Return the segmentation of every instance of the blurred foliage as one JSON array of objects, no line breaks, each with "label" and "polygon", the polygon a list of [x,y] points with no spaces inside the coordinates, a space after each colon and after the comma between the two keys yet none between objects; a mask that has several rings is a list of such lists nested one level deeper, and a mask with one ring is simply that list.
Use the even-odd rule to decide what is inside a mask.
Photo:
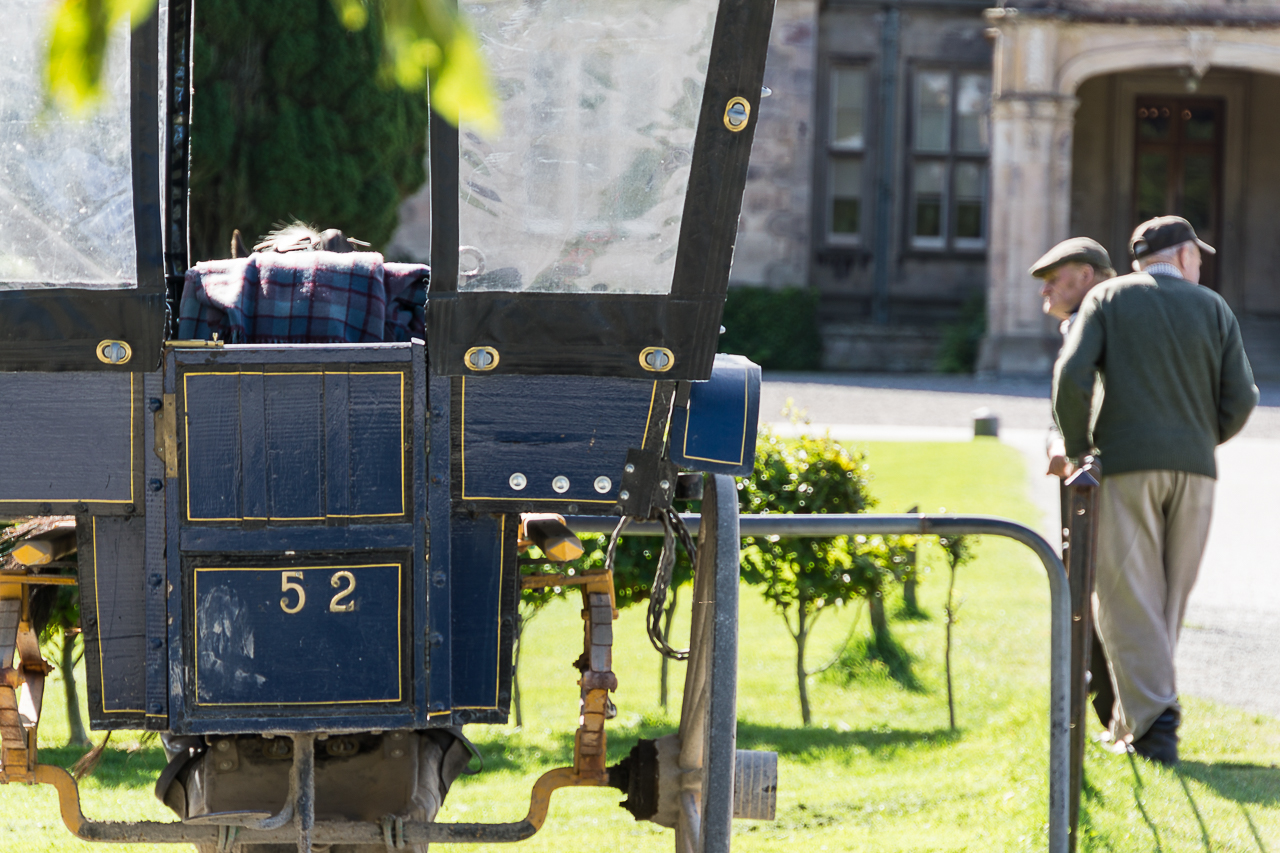
[{"label": "blurred foliage", "polygon": [[47,91],[56,102],[76,110],[81,110],[95,103],[102,95],[101,81],[109,35],[128,16],[136,24],[145,21],[155,7],[157,0],[58,0],[52,19],[44,79]]},{"label": "blurred foliage", "polygon": [[396,226],[399,202],[424,184],[428,108],[422,96],[380,83],[382,24],[376,17],[357,33],[344,28],[328,0],[201,0],[195,35],[192,152],[190,229],[193,261],[226,256],[233,228],[254,239],[285,219],[299,218],[380,246],[389,240]]},{"label": "blurred foliage", "polygon": [[728,291],[722,319],[725,330],[720,339],[719,351],[746,356],[767,370],[811,371],[821,368],[822,343],[817,320],[818,295],[816,290],[807,288],[787,288],[779,290],[762,287],[733,287]]},{"label": "blurred foliage", "polygon": [[[455,126],[461,116],[483,133],[497,128],[493,93],[477,40],[448,0],[330,0],[343,27],[351,31],[364,31],[373,20],[382,22],[376,29],[383,41],[378,52],[381,79],[411,92],[424,93],[430,87],[434,109]],[[136,26],[147,19],[156,6],[156,0],[50,0],[58,3],[53,18],[45,78],[47,89],[57,102],[80,110],[101,98],[101,77],[109,34],[128,15]],[[292,5],[286,0],[246,0],[233,20],[247,20],[250,8],[283,17]],[[226,6],[201,0],[196,18],[198,26],[226,13]],[[305,38],[309,20],[294,19],[294,34]],[[315,52],[316,58],[330,58],[328,46]]]},{"label": "blurred foliage", "polygon": [[976,369],[981,341],[986,331],[986,305],[984,292],[976,291],[967,298],[961,307],[958,320],[944,328],[942,341],[936,365],[938,371],[944,373],[973,373]]}]

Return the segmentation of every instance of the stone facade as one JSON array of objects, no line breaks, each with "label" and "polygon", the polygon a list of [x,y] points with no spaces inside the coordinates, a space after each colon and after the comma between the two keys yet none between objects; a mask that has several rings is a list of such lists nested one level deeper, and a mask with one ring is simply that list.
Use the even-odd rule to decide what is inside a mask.
[{"label": "stone facade", "polygon": [[1216,188],[1220,221],[1219,290],[1258,339],[1274,327],[1268,315],[1280,313],[1280,292],[1271,281],[1276,249],[1273,221],[1280,182],[1272,153],[1280,139],[1275,114],[1280,98],[1275,74],[1280,74],[1280,3],[1100,2],[1026,4],[987,12],[996,36],[993,81],[992,208],[988,332],[980,367],[1000,373],[1047,373],[1056,347],[1055,332],[1039,311],[1039,298],[1025,270],[1049,245],[1080,232],[1105,242],[1122,272],[1128,263],[1126,240],[1138,218],[1134,198],[1134,118],[1140,96],[1181,94],[1215,99],[1226,106]]},{"label": "stone facade", "polygon": [[748,183],[744,193],[731,278],[731,285],[800,286],[809,283],[809,245],[813,156],[813,112],[818,16],[816,0],[779,0],[776,6],[764,81],[773,94],[761,100],[759,122],[754,136]]}]

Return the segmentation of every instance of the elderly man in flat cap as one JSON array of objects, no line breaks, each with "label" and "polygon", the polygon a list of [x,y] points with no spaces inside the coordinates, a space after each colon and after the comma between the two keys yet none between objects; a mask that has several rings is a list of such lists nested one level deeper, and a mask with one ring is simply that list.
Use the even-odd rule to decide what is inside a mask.
[{"label": "elderly man in flat cap", "polygon": [[[1042,312],[1061,321],[1060,329],[1064,338],[1086,294],[1098,283],[1114,277],[1116,273],[1106,249],[1096,241],[1086,237],[1074,237],[1057,244],[1032,265],[1028,274],[1041,281],[1040,294],[1043,300]],[[1065,479],[1074,471],[1066,455],[1061,436],[1054,427],[1048,445],[1049,464],[1048,473]]]},{"label": "elderly man in flat cap", "polygon": [[1085,296],[1054,369],[1053,406],[1069,458],[1078,459],[1093,451],[1103,463],[1094,613],[1118,697],[1111,729],[1116,744],[1161,764],[1176,764],[1181,709],[1178,703],[1174,659],[1187,599],[1197,576],[1210,523],[1216,474],[1215,448],[1241,430],[1259,398],[1235,316],[1220,295],[1198,284],[1202,251],[1213,253],[1185,219],[1165,215],[1139,225],[1129,242],[1138,272],[1098,284]]},{"label": "elderly man in flat cap", "polygon": [[[1032,265],[1028,273],[1041,282],[1040,292],[1044,313],[1061,321],[1060,330],[1065,338],[1085,296],[1095,285],[1116,276],[1109,254],[1101,244],[1087,237],[1074,237],[1057,244]],[[1109,728],[1114,713],[1115,695],[1103,648],[1095,626],[1092,633],[1089,674],[1089,691],[1092,705],[1101,724]],[[1061,434],[1054,423],[1050,428],[1046,449],[1049,461],[1047,473],[1066,480],[1075,470],[1067,456]],[[1065,490],[1062,496],[1063,508],[1067,504]]]}]

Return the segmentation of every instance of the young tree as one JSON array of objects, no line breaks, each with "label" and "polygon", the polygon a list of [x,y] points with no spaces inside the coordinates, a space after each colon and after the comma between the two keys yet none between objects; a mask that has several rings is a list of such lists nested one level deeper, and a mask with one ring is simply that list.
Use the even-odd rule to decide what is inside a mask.
[{"label": "young tree", "polygon": [[950,728],[954,731],[957,727],[954,701],[951,656],[952,644],[952,626],[958,621],[956,614],[960,606],[954,599],[955,581],[958,567],[973,560],[974,555],[970,537],[964,536],[938,537],[948,563],[949,573],[949,582],[945,607],[946,627],[945,652],[945,667]]},{"label": "young tree", "polygon": [[48,587],[50,597],[48,619],[40,636],[42,645],[51,644],[56,637],[59,657],[59,667],[63,681],[69,733],[68,745],[87,748],[93,745],[81,714],[78,687],[74,667],[83,653],[83,647],[77,654],[77,640],[81,638],[78,588],[65,586]]},{"label": "young tree", "polygon": [[400,201],[423,184],[428,108],[422,92],[399,89],[383,70],[382,16],[374,13],[363,30],[351,32],[340,22],[331,0],[202,0],[196,17],[193,78],[197,94],[193,99],[190,220],[193,261],[225,256],[233,228],[252,239],[284,220],[296,218],[339,229],[378,247],[392,237]]},{"label": "young tree", "polygon": [[916,536],[859,535],[855,537],[855,551],[873,562],[873,569],[863,572],[865,590],[861,594],[867,598],[874,643],[881,660],[889,662],[892,656],[899,654],[898,647],[890,633],[885,606],[885,600],[893,585],[914,574]]},{"label": "young tree", "polygon": [[[743,553],[743,577],[762,588],[763,594],[778,609],[796,646],[796,672],[803,724],[812,723],[806,679],[813,674],[806,666],[806,650],[814,625],[823,613],[864,595],[871,598],[893,578],[889,565],[869,554],[858,553],[846,536],[821,539],[773,536],[745,537]],[[767,428],[760,433],[753,477],[739,482],[740,504],[743,513],[860,513],[874,504],[868,490],[868,467],[862,454],[848,449],[826,436],[784,441]]]},{"label": "young tree", "polygon": [[[919,605],[917,593],[922,571],[917,559],[916,543],[917,537],[913,536],[899,537],[910,545],[909,553],[895,571],[898,581],[902,584],[903,598],[903,605],[899,615],[908,619],[915,620],[926,619],[927,615]],[[913,514],[920,512],[916,504],[908,509],[906,513]]]}]

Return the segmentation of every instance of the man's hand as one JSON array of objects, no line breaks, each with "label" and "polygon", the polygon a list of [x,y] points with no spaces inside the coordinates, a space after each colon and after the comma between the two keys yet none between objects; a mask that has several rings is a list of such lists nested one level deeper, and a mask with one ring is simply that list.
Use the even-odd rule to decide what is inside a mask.
[{"label": "man's hand", "polygon": [[1054,454],[1056,455],[1050,455],[1047,474],[1056,476],[1064,480],[1069,477],[1075,472],[1076,468],[1067,456]]},{"label": "man's hand", "polygon": [[1065,480],[1077,469],[1066,455],[1065,444],[1061,436],[1055,436],[1048,444],[1046,449],[1049,459],[1047,475],[1053,475]]}]

